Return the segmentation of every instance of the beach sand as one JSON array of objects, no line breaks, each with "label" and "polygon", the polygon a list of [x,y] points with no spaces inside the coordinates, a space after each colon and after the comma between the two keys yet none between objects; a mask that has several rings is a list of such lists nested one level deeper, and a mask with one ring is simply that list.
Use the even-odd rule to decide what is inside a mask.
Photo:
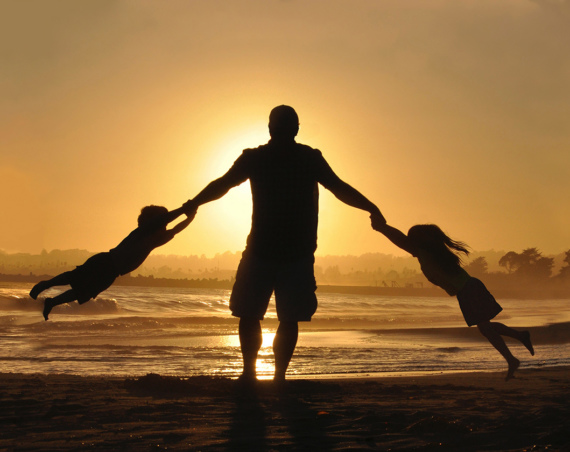
[{"label": "beach sand", "polygon": [[269,381],[261,381],[254,390],[241,387],[236,381],[223,378],[201,377],[184,378],[149,375],[130,379],[33,374],[0,373],[0,451],[114,450],[139,451],[145,450],[260,451],[310,450],[315,451],[342,450],[454,450],[469,451],[570,450],[570,369],[565,367],[520,369],[515,380],[504,382],[504,373],[472,372],[423,376],[341,379],[301,379],[288,381],[286,386],[278,389]]}]

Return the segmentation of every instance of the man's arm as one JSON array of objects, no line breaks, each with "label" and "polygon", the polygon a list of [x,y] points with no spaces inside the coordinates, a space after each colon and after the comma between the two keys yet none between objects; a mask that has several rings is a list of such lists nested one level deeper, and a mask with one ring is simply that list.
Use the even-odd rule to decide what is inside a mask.
[{"label": "man's arm", "polygon": [[243,183],[247,178],[232,167],[225,175],[211,182],[194,198],[185,202],[182,208],[186,213],[194,211],[201,205],[218,199],[224,196],[230,189]]},{"label": "man's arm", "polygon": [[369,212],[377,221],[387,223],[378,207],[357,190],[347,183],[340,179],[323,159],[321,167],[322,171],[318,181],[326,188],[333,193],[335,197],[346,204],[353,207]]},{"label": "man's arm", "polygon": [[332,184],[325,187],[331,191],[338,199],[348,205],[368,212],[372,215],[383,218],[382,214],[377,206],[369,200],[357,190],[337,177],[337,180]]}]

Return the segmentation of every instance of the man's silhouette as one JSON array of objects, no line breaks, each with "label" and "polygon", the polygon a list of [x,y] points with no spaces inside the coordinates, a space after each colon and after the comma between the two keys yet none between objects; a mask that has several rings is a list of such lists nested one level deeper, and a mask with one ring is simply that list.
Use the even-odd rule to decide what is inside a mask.
[{"label": "man's silhouette", "polygon": [[318,191],[319,183],[329,190],[341,201],[356,208],[364,210],[384,222],[382,215],[377,207],[359,192],[343,181],[334,173],[319,150],[295,142],[299,127],[298,115],[292,107],[283,105],[272,109],[269,119],[270,142],[255,149],[246,149],[225,175],[209,184],[194,198],[183,205],[191,212],[203,204],[220,198],[232,188],[250,179],[253,203],[252,224],[230,299],[230,308],[233,315],[240,318],[239,335],[244,364],[242,380],[253,381],[256,377],[256,359],[262,343],[261,321],[264,317],[271,295],[274,291],[279,322],[273,345],[275,357],[275,381],[283,381],[297,342],[299,321],[310,321],[317,308],[316,285],[314,274],[314,253],[317,247]]}]

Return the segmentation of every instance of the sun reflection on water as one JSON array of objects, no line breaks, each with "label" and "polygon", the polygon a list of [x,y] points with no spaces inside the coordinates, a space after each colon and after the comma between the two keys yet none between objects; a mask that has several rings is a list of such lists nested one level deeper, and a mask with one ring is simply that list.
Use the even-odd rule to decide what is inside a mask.
[{"label": "sun reflection on water", "polygon": [[[257,371],[258,379],[265,380],[273,378],[274,370],[274,365],[273,342],[275,335],[275,330],[262,329],[262,346],[258,354],[257,367]],[[212,369],[213,373],[226,376],[240,375],[243,363],[240,352],[239,357],[234,360],[221,360],[219,369]],[[239,335],[234,334],[217,337],[217,346],[240,349]],[[235,375],[238,368],[239,372]]]}]

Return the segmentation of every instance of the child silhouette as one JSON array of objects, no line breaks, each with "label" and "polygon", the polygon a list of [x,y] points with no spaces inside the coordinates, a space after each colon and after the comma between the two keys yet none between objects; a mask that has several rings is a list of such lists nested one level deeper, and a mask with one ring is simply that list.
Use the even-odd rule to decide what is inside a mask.
[{"label": "child silhouette", "polygon": [[460,252],[468,256],[469,252],[464,243],[453,240],[444,233],[438,226],[431,224],[425,224],[412,226],[407,234],[372,217],[372,227],[383,234],[397,246],[411,254],[418,259],[422,272],[430,282],[442,288],[451,296],[456,296],[465,320],[468,326],[477,325],[478,329],[506,360],[508,364],[507,380],[514,378],[514,373],[520,365],[520,361],[512,355],[502,336],[512,337],[518,340],[534,355],[534,351],[528,331],[517,331],[501,323],[490,321],[503,309],[480,280],[469,275],[461,266]]},{"label": "child silhouette", "polygon": [[54,286],[70,285],[72,288],[52,298],[45,298],[43,314],[46,321],[51,311],[55,306],[77,300],[81,304],[85,303],[110,287],[117,277],[128,273],[139,267],[154,249],[167,243],[178,233],[187,227],[194,217],[195,212],[187,213],[187,218],[170,229],[166,228],[169,223],[185,213],[182,208],[171,211],[164,207],[151,205],[143,207],[138,218],[138,227],[134,230],[114,248],[107,252],[99,253],[92,256],[83,264],[70,271],[65,272],[49,280],[39,282],[30,290],[30,297],[36,300],[40,293]]}]

